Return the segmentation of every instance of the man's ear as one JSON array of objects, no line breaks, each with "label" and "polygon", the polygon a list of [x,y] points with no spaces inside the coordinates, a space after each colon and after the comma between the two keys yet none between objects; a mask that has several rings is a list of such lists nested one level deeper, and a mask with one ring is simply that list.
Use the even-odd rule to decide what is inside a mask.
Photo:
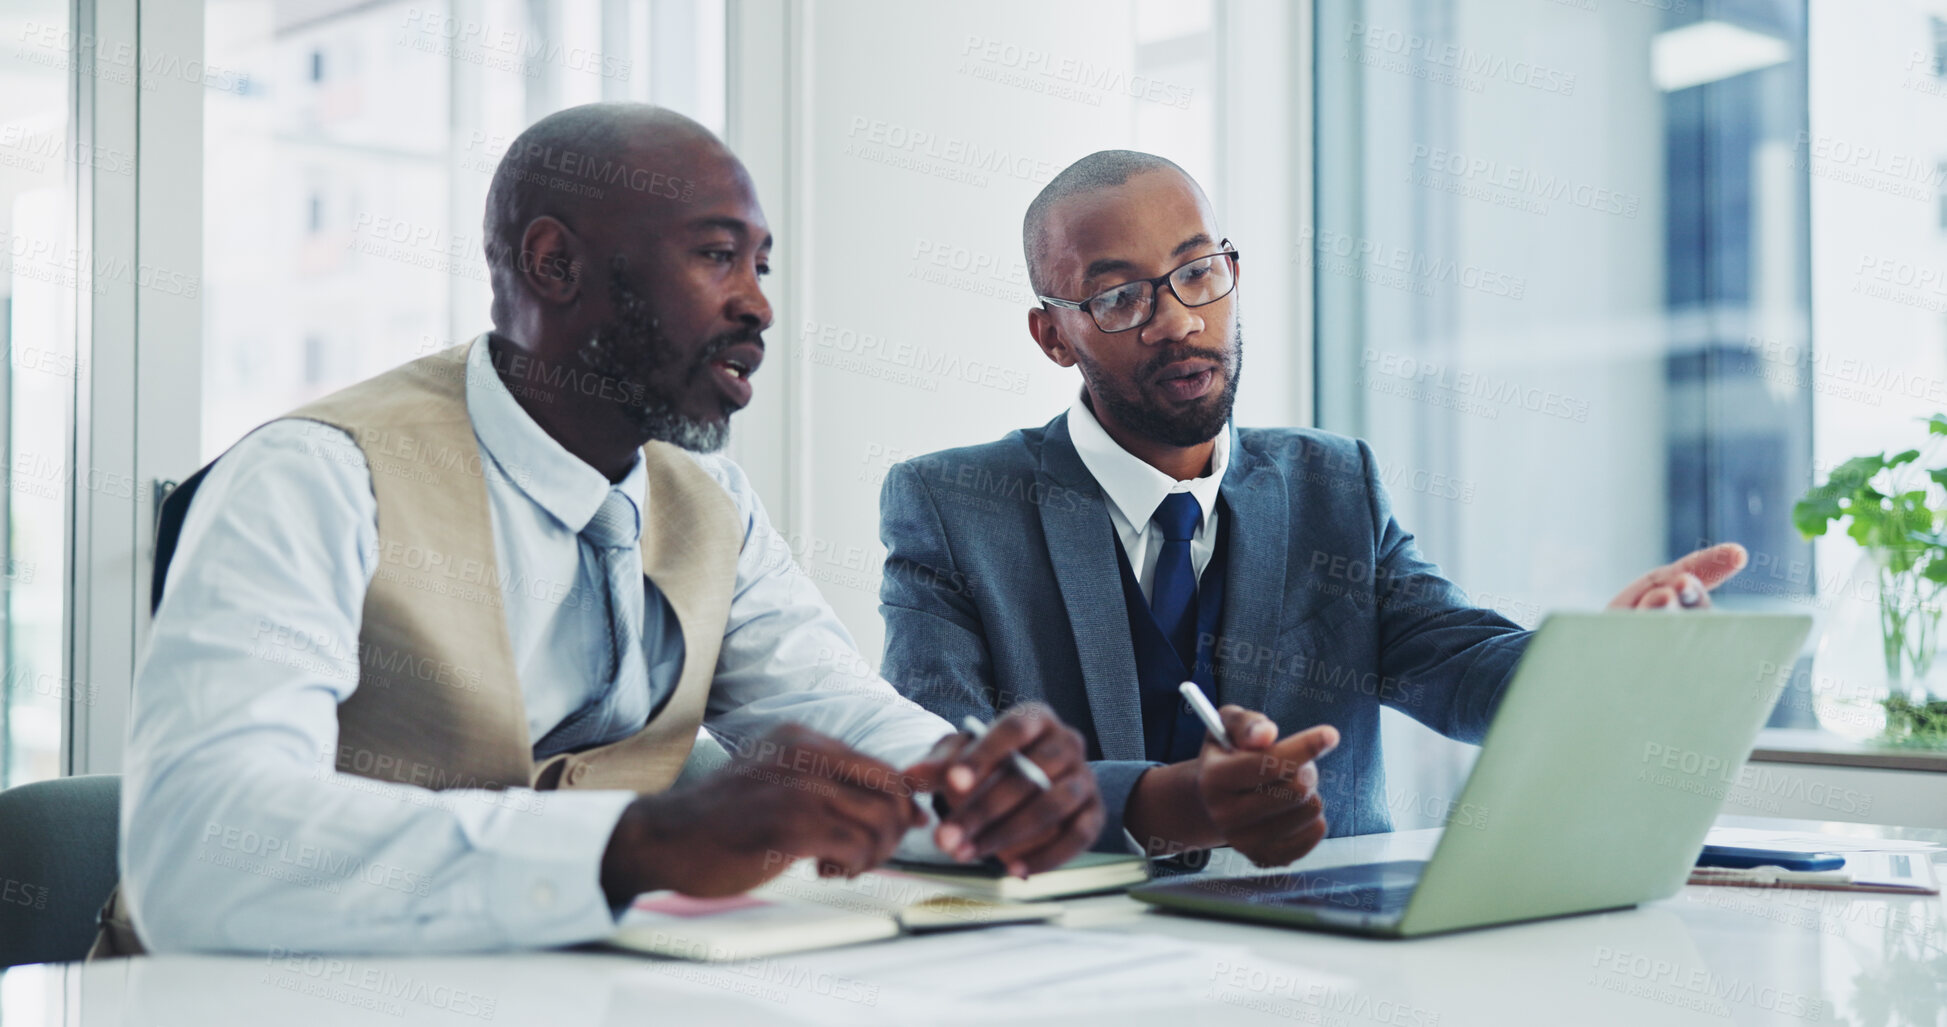
[{"label": "man's ear", "polygon": [[570,305],[578,298],[585,262],[582,242],[565,224],[550,216],[542,216],[529,223],[523,235],[517,266],[521,280],[529,291],[539,299],[557,305]]},{"label": "man's ear", "polygon": [[1051,311],[1044,307],[1035,307],[1028,310],[1028,326],[1031,335],[1049,360],[1063,367],[1073,367],[1076,362],[1074,355],[1063,339]]}]

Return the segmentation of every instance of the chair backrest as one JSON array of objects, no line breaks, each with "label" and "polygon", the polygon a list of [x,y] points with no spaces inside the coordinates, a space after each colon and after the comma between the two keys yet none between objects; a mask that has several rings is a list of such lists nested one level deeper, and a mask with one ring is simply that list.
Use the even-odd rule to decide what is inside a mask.
[{"label": "chair backrest", "polygon": [[71,777],[22,785],[0,793],[0,968],[29,963],[76,961],[86,956],[95,938],[98,912],[117,882],[118,815],[121,779],[114,775]]}]

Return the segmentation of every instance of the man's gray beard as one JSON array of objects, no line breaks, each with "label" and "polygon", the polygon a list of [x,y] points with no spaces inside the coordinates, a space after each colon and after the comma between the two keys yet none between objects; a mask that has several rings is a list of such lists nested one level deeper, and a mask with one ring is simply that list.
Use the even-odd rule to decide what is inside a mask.
[{"label": "man's gray beard", "polygon": [[[722,421],[700,421],[676,412],[666,397],[652,394],[647,383],[623,370],[615,352],[614,339],[632,337],[639,342],[638,352],[645,353],[645,365],[636,370],[645,377],[661,363],[653,358],[670,353],[670,342],[647,301],[628,284],[622,264],[611,264],[611,298],[618,312],[615,318],[603,326],[577,349],[577,356],[592,372],[625,386],[633,384],[642,391],[642,402],[620,404],[625,416],[637,429],[636,447],[656,439],[695,453],[715,453],[727,444],[730,429],[727,415]],[[703,364],[724,346],[718,344],[698,359]]]},{"label": "man's gray beard", "polygon": [[670,413],[655,425],[650,438],[666,442],[688,451],[703,454],[713,453],[722,449],[728,442],[730,431],[729,419],[713,422],[700,422]]},{"label": "man's gray beard", "polygon": [[[719,421],[702,421],[678,413],[666,399],[650,394],[645,383],[641,403],[620,403],[623,413],[635,428],[637,447],[652,440],[666,442],[688,451],[707,454],[720,450],[727,444],[730,428],[727,418]],[[632,378],[616,368],[605,333],[599,333],[585,342],[577,351],[578,358],[593,372],[615,381],[629,382]]]}]

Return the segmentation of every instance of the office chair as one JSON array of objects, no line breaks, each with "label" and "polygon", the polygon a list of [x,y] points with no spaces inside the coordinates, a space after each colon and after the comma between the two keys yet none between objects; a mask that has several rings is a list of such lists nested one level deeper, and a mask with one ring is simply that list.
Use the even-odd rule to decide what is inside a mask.
[{"label": "office chair", "polygon": [[97,914],[118,880],[117,853],[121,778],[115,774],[63,778],[18,786],[0,793],[0,969],[21,964],[83,960],[96,936]]}]

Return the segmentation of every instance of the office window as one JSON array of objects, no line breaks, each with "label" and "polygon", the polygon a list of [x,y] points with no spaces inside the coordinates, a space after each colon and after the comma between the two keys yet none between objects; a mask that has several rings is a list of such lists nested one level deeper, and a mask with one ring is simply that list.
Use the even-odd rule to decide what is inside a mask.
[{"label": "office window", "polygon": [[304,338],[304,368],[303,381],[308,386],[314,386],[327,379],[327,357],[325,340],[315,334]]},{"label": "office window", "polygon": [[[676,107],[721,132],[724,105],[722,0],[678,4],[647,0],[577,0],[561,3],[332,0],[296,5],[268,0],[207,0],[206,60],[263,86],[242,91],[209,91],[205,103],[205,198],[204,457],[214,457],[253,426],[304,402],[409,359],[470,338],[488,325],[489,292],[480,236],[481,212],[493,169],[508,142],[532,121],[562,107],[604,99],[648,100]],[[302,233],[286,228],[294,202],[307,208]]]},{"label": "office window", "polygon": [[1943,161],[1936,166],[1934,182],[1937,194],[1936,203],[1939,229],[1943,232],[1947,232],[1947,161]]},{"label": "office window", "polygon": [[[1811,349],[1796,359],[1793,370],[1814,393],[1814,472],[1823,473],[1856,454],[1900,451],[1923,442],[1921,419],[1947,410],[1947,151],[1947,81],[1881,74],[1889,55],[1947,46],[1947,19],[1925,16],[1908,5],[1876,5],[1865,18],[1858,6],[1841,0],[1811,0],[1809,186],[1813,246],[1809,272],[1813,316]],[[1811,573],[1819,599],[1817,610],[1831,624],[1815,670],[1818,693],[1836,698],[1877,686],[1883,678],[1875,607],[1849,599],[1846,586],[1861,557],[1851,540],[1836,532],[1818,541]],[[1831,726],[1842,733],[1858,721],[1839,715]]]},{"label": "office window", "polygon": [[[89,700],[88,690],[71,688],[63,673],[67,607],[66,563],[70,544],[68,494],[76,475],[71,463],[74,389],[87,370],[76,360],[76,276],[90,261],[75,259],[75,149],[70,138],[67,44],[69,5],[59,0],[17,0],[0,13],[0,34],[18,43],[19,56],[0,65],[0,349],[8,358],[0,364],[0,449],[4,450],[7,490],[0,497],[0,751],[0,788],[59,775],[64,705]],[[100,153],[99,169],[120,156]]]},{"label": "office window", "polygon": [[[1429,555],[1477,601],[1531,627],[1551,608],[1598,608],[1639,573],[1708,542],[1733,538],[1785,565],[1810,560],[1788,517],[1810,474],[1812,391],[1778,375],[1767,353],[1804,353],[1808,335],[1806,171],[1795,148],[1806,128],[1805,13],[1801,0],[1671,5],[1510,5],[1493,0],[1319,4],[1316,226],[1290,256],[1311,270],[1317,296],[1319,424],[1371,440],[1400,519]],[[1389,785],[1397,795],[1453,795],[1473,753],[1400,717],[1386,723]],[[1727,608],[1805,601],[1807,581],[1748,573],[1719,593]],[[1398,826],[1424,826],[1404,803]]]}]

